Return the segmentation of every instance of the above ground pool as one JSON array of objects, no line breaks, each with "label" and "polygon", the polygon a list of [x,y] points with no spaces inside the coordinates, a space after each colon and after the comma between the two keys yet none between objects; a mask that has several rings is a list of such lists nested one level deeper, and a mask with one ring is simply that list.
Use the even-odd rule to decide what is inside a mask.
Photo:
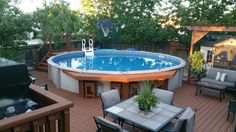
[{"label": "above ground pool", "polygon": [[173,56],[159,53],[146,52],[142,51],[138,51],[116,50],[94,50],[94,57],[85,57],[85,53],[81,51],[64,53],[56,56],[51,57],[48,61],[49,65],[57,68],[71,71],[80,72],[96,73],[107,74],[126,74],[147,73],[153,72],[173,70],[181,68],[185,66],[185,61],[178,57]]}]

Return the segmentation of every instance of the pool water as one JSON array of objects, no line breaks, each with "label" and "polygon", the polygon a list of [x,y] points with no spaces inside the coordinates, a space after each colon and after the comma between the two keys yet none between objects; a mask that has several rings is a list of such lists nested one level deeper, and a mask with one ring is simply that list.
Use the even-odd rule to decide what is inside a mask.
[{"label": "pool water", "polygon": [[89,70],[90,71],[107,71],[122,72],[150,70],[160,70],[166,68],[175,66],[180,64],[179,60],[174,58],[174,59],[168,56],[165,56],[161,54],[151,54],[140,52],[133,52],[127,53],[114,51],[109,54],[110,53],[105,53],[95,52],[95,56],[93,57],[85,57],[84,54],[79,53],[81,54],[75,53],[57,57],[53,59],[53,62],[62,67],[75,69],[85,71]]}]

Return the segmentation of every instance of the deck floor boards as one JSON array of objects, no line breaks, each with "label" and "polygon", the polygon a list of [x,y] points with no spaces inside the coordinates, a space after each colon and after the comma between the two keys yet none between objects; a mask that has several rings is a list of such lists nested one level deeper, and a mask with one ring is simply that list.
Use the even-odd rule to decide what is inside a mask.
[{"label": "deck floor boards", "polygon": [[[220,103],[217,95],[199,94],[195,97],[195,87],[191,86],[184,82],[183,88],[176,89],[173,105],[184,108],[191,107],[196,110],[196,124],[195,131],[198,132],[206,131],[223,132],[232,132],[234,127],[233,122],[233,116],[231,113],[230,121],[227,121],[227,103],[230,98],[232,98],[230,95],[226,94],[226,97]],[[80,97],[76,94],[59,89],[50,81],[48,80],[47,73],[35,71],[29,72],[34,76],[39,79],[34,83],[39,85],[47,83],[50,91],[64,98],[73,102],[74,103],[74,107],[70,109],[70,122],[71,132],[96,132],[96,126],[93,119],[93,116],[102,116],[101,106],[101,102],[99,98],[91,99],[85,99]],[[133,129],[127,125],[123,127],[127,128],[132,131],[137,131],[137,129]]]}]

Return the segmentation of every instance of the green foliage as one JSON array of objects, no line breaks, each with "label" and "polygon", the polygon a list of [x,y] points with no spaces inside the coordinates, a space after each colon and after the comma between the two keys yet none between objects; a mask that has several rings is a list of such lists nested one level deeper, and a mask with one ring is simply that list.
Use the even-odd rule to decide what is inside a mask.
[{"label": "green foliage", "polygon": [[199,51],[195,51],[190,57],[190,63],[191,71],[192,73],[197,75],[197,76],[201,73],[203,72],[203,66],[205,62],[203,55],[203,53]]},{"label": "green foliage", "polygon": [[26,32],[28,32],[32,31],[31,26],[32,28],[32,23],[31,16],[29,15],[23,14],[18,8],[13,6],[13,4],[9,5],[9,3],[12,1],[6,0],[0,0],[0,35],[0,56],[3,57],[10,59],[17,60],[21,59],[20,58],[19,54],[18,49],[21,45],[25,45],[25,43],[18,40],[25,40],[27,37]]},{"label": "green foliage", "polygon": [[[117,38],[122,40],[118,41],[125,44],[135,44],[139,45],[156,44],[166,42],[170,40],[178,40],[180,44],[189,45],[191,38],[191,32],[184,27],[193,24],[206,24],[213,25],[211,24],[228,25],[236,25],[235,12],[236,8],[236,4],[229,1],[207,0],[148,0],[150,1],[142,0],[88,0],[82,0],[83,6],[85,10],[84,14],[82,13],[84,19],[85,27],[83,31],[92,34],[96,34],[96,38],[100,32],[96,32],[96,22],[101,19],[108,18],[114,22],[120,24],[121,28],[121,37]],[[101,37],[101,40],[104,41],[104,38]],[[167,3],[168,7],[164,7]]]},{"label": "green foliage", "polygon": [[57,2],[51,3],[48,7],[45,3],[44,9],[40,9],[35,12],[34,12],[33,16],[35,24],[35,27],[38,27],[41,31],[41,33],[45,39],[48,35],[55,35],[67,33],[78,33],[81,27],[81,25],[80,16],[75,12],[70,9],[68,3],[67,3],[64,1],[60,1],[59,3]]},{"label": "green foliage", "polygon": [[172,5],[171,10],[172,10],[169,14],[170,16],[174,16],[180,19],[177,19],[176,23],[181,26],[180,27],[178,31],[177,29],[177,32],[181,32],[183,34],[177,34],[177,38],[181,43],[190,44],[191,38],[191,33],[187,28],[186,30],[185,26],[194,25],[228,25],[232,26],[236,25],[235,13],[234,14],[236,5],[233,1],[227,0],[220,0],[222,1],[216,0],[169,0]]},{"label": "green foliage", "polygon": [[144,81],[143,91],[139,94],[139,96],[135,98],[135,101],[137,101],[139,105],[139,107],[141,106],[144,111],[147,112],[149,110],[150,110],[151,107],[156,107],[157,100],[156,96],[152,94],[151,83],[148,81]]},{"label": "green foliage", "polygon": [[[232,9],[229,7],[235,7],[235,5],[234,3],[229,1],[230,0],[223,0],[221,1],[215,0],[171,0],[171,2],[174,6],[174,9],[172,13],[176,13],[177,18],[181,18],[180,23],[181,25],[198,24],[202,25],[203,24],[216,24],[225,25],[225,24],[230,25],[234,25],[236,24],[229,21],[225,21],[226,19],[225,15],[226,16],[230,15]],[[186,5],[186,3],[188,4],[190,5]]]}]

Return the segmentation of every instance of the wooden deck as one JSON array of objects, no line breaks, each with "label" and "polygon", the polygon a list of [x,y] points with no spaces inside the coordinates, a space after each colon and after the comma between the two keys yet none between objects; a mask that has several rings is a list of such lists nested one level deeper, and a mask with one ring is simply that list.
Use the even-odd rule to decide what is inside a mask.
[{"label": "wooden deck", "polygon": [[[174,101],[174,105],[180,107],[185,108],[189,106],[196,110],[196,124],[195,128],[196,132],[206,131],[206,132],[210,131],[215,132],[233,132],[233,116],[230,117],[230,121],[227,121],[227,103],[230,98],[232,98],[230,95],[226,94],[226,98],[221,102],[219,102],[218,96],[211,96],[203,94],[196,96],[194,96],[196,88],[187,84],[185,82],[183,88],[178,89],[175,93]],[[98,115],[102,116],[101,103],[99,98],[93,99],[85,99],[80,97],[76,94],[71,93],[57,88],[48,80],[47,73],[42,72],[32,71],[31,74],[39,79],[34,84],[43,84],[47,83],[50,91],[60,96],[73,102],[74,103],[74,107],[70,109],[71,114],[70,116],[71,124],[70,122],[71,132],[95,132],[96,128],[94,121],[92,117]],[[124,126],[134,131],[136,131],[128,126]]]}]

